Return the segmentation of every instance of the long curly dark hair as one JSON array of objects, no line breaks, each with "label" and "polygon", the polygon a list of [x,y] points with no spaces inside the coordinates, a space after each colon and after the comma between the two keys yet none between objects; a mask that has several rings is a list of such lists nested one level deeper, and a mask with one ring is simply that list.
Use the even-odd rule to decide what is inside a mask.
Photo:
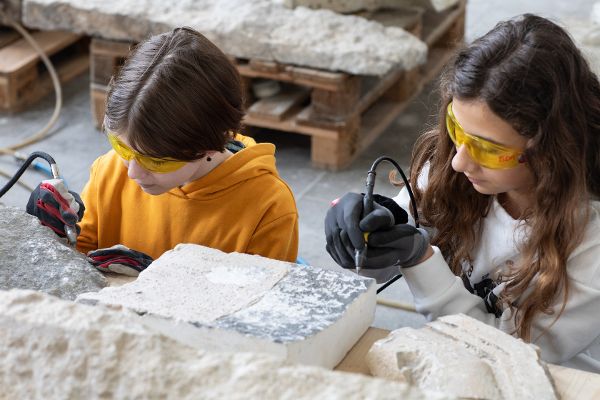
[{"label": "long curly dark hair", "polygon": [[[471,253],[480,236],[481,222],[490,209],[493,197],[478,193],[464,175],[453,170],[450,162],[457,151],[446,133],[445,120],[446,109],[452,99],[484,101],[494,113],[507,122],[532,143],[525,153],[534,178],[534,201],[525,218],[530,234],[521,248],[522,261],[509,277],[501,299],[513,310],[517,335],[530,342],[532,319],[539,313],[554,314],[553,307],[562,296],[562,306],[556,317],[562,313],[568,296],[567,259],[581,241],[591,198],[600,196],[600,83],[569,35],[558,25],[539,16],[526,14],[496,25],[490,32],[459,51],[446,67],[441,78],[441,102],[437,127],[421,136],[415,146],[411,167],[411,182],[425,223],[437,231],[431,242],[439,247],[455,274],[460,274],[462,261],[471,260]],[[422,191],[415,185],[423,167],[429,163],[428,186]],[[529,287],[526,298],[520,298]],[[513,306],[518,298],[518,307]]]}]

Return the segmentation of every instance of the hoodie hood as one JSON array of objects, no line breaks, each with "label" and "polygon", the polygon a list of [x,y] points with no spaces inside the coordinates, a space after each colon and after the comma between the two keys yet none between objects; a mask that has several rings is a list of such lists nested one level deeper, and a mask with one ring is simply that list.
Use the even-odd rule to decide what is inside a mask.
[{"label": "hoodie hood", "polygon": [[206,200],[226,195],[230,191],[235,190],[236,186],[246,181],[268,174],[279,177],[275,165],[275,146],[269,143],[253,144],[255,142],[243,141],[247,147],[234,154],[217,167],[204,176],[181,187],[170,190],[168,194],[183,198],[200,200],[204,199]]}]

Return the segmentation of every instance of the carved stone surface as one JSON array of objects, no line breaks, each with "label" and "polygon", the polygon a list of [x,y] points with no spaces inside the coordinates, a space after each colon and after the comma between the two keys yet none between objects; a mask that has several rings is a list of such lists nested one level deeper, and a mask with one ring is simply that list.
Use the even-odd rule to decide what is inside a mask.
[{"label": "carved stone surface", "polygon": [[336,366],[372,323],[375,309],[375,281],[361,277],[283,262],[258,256],[235,253],[229,254],[202,246],[187,244],[165,253],[140,274],[137,280],[120,287],[109,287],[97,293],[83,294],[76,300],[85,303],[121,306],[143,315],[147,322],[171,337],[198,348],[245,351],[263,351],[278,355],[293,362],[330,367]]},{"label": "carved stone surface", "polygon": [[404,382],[439,391],[462,398],[554,400],[558,398],[551,378],[544,363],[540,360],[537,348],[477,320],[461,314],[442,317],[418,329],[404,328],[393,331],[389,336],[375,343],[367,355],[367,363],[373,375]]},{"label": "carved stone surface", "polygon": [[33,291],[12,290],[8,292],[0,290],[0,385],[3,398],[18,399],[32,398],[49,399],[81,398],[86,399],[114,398],[233,399],[366,399],[443,399],[449,396],[421,390],[402,383],[387,381],[362,375],[328,371],[317,367],[290,365],[281,360],[265,354],[241,353],[231,354],[201,351],[184,345],[159,334],[143,324],[143,319],[132,313],[121,312],[64,301]]},{"label": "carved stone surface", "polygon": [[0,205],[0,289],[20,288],[25,289],[39,290],[63,299],[74,300],[79,294],[94,291],[98,291],[108,284],[103,275],[86,261],[86,257],[73,248],[63,244],[51,229],[40,225],[39,220],[20,209]]},{"label": "carved stone surface", "polygon": [[[2,0],[0,3],[0,11],[7,15],[11,19],[16,22],[21,22],[21,14],[22,0]],[[8,19],[4,17],[4,15],[0,13],[0,25],[8,25],[9,23]]]},{"label": "carved stone surface", "polygon": [[337,14],[329,10],[312,10],[302,7],[291,9],[270,0],[185,0],[174,2],[166,2],[162,0],[149,0],[142,2],[114,0],[24,0],[23,21],[30,27],[52,30],[66,30],[110,39],[139,41],[151,35],[163,32],[179,26],[189,26],[201,32],[229,55],[242,58],[252,58],[365,75],[382,75],[393,69],[411,69],[425,62],[427,51],[426,44],[400,28],[390,27],[360,17]]},{"label": "carved stone surface", "polygon": [[439,12],[451,7],[459,2],[459,0],[283,0],[284,4],[291,8],[303,6],[318,9],[323,8],[342,13],[347,13],[356,12],[362,10],[366,10],[373,11],[381,9],[401,9],[407,7],[412,7],[417,6],[421,7],[432,8]]}]

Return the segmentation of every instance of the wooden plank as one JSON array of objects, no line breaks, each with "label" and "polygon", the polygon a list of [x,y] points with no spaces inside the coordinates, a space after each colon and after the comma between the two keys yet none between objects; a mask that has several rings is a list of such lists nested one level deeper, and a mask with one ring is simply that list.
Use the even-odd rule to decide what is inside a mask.
[{"label": "wooden plank", "polygon": [[305,101],[310,96],[310,91],[306,88],[295,86],[287,86],[279,93],[273,96],[261,99],[257,101],[249,107],[248,114],[255,118],[264,118],[278,121],[282,121],[289,116],[294,107]]},{"label": "wooden plank", "polygon": [[[373,143],[391,124],[400,114],[404,108],[408,105],[409,100],[401,102],[402,103],[387,100],[382,98],[372,107],[368,111],[362,115],[362,122],[359,134],[360,141],[359,152],[361,152]],[[415,93],[411,98],[417,94]]]},{"label": "wooden plank", "polygon": [[[34,65],[40,60],[38,54],[25,39],[20,39],[15,42],[1,49],[0,50],[0,73],[5,74],[9,74]],[[79,40],[81,36],[73,33],[57,31],[50,31],[46,32],[36,32],[31,34],[43,51],[50,56]]]},{"label": "wooden plank", "polygon": [[333,370],[339,371],[363,374],[366,375],[371,375],[370,371],[367,366],[365,360],[366,355],[373,344],[375,342],[388,336],[390,331],[374,327],[370,327],[363,335],[353,347],[346,356]]},{"label": "wooden plank", "polygon": [[248,64],[240,64],[237,65],[238,71],[242,76],[252,78],[264,78],[287,82],[299,85],[334,91],[341,90],[343,82],[346,78],[344,74],[331,73],[334,75],[329,75],[324,71],[317,71],[313,70],[309,73],[309,69],[298,68],[294,67],[286,67],[283,71],[275,72],[259,71],[254,69]]},{"label": "wooden plank", "polygon": [[282,65],[275,61],[267,60],[251,59],[248,65],[254,70],[258,72],[271,73],[276,74],[283,69]]},{"label": "wooden plank", "polygon": [[296,122],[298,126],[307,127],[311,127],[320,128],[324,129],[329,130],[341,131],[345,127],[347,119],[341,120],[323,119],[318,115],[314,112],[314,108],[312,104],[307,105],[301,112],[297,114],[296,118]]},{"label": "wooden plank", "polygon": [[331,170],[339,170],[344,168],[352,162],[359,154],[358,135],[361,121],[359,116],[347,121],[343,131],[339,132],[338,139],[331,139],[313,136],[311,139],[311,161],[314,166]]},{"label": "wooden plank", "polygon": [[359,102],[361,82],[361,76],[350,76],[338,90],[334,91],[324,90],[317,88],[313,89],[311,96],[311,102],[314,116],[319,119],[338,121],[343,121],[348,119],[351,115],[355,114],[356,106]]},{"label": "wooden plank", "polygon": [[387,27],[399,27],[407,31],[416,37],[421,38],[423,26],[423,15],[426,9],[416,6],[415,7],[407,6],[402,8],[390,9],[384,9],[372,11],[364,11],[353,14],[380,23]]},{"label": "wooden plank", "polygon": [[339,130],[324,128],[312,126],[301,125],[297,123],[297,119],[298,115],[306,112],[306,107],[303,108],[299,107],[291,110],[289,116],[283,120],[279,121],[261,118],[257,118],[247,114],[244,118],[243,123],[246,125],[265,128],[287,132],[296,133],[318,137],[328,138],[337,140],[339,136]]},{"label": "wooden plank", "polygon": [[104,118],[106,103],[107,93],[107,88],[102,86],[94,85],[92,82],[90,90],[90,102],[93,121],[95,128],[100,129],[102,126]]},{"label": "wooden plank", "polygon": [[115,57],[125,57],[129,54],[130,50],[135,44],[131,42],[123,41],[110,40],[97,38],[93,38],[91,42],[90,49],[91,54],[100,54],[107,55]]},{"label": "wooden plank", "polygon": [[423,83],[427,83],[428,82],[438,75],[441,70],[451,57],[453,57],[457,49],[456,47],[449,48],[441,47],[435,47],[429,50],[428,60],[427,60],[426,64],[421,67],[421,71]]},{"label": "wooden plank", "polygon": [[466,0],[459,0],[459,2],[455,7],[440,13],[432,12],[434,11],[426,12],[423,16],[423,41],[431,48],[449,32],[451,27],[461,18],[464,18],[466,7]]},{"label": "wooden plank", "polygon": [[[20,111],[25,107],[33,103],[54,91],[54,87],[49,72],[46,70],[38,74],[37,68],[26,68],[24,72],[29,73],[30,76],[21,75],[12,85],[12,92],[8,103],[5,102],[2,107],[9,111],[14,112]],[[75,77],[87,71],[89,67],[89,57],[87,53],[81,53],[72,55],[54,64],[59,80],[63,84],[71,80]]]}]

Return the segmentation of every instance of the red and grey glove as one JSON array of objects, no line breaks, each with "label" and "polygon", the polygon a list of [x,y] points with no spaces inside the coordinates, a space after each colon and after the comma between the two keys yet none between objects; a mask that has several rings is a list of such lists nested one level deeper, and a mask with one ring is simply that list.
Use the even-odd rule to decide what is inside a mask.
[{"label": "red and grey glove", "polygon": [[85,207],[79,195],[72,191],[67,190],[62,179],[51,179],[42,181],[31,194],[26,207],[26,211],[40,220],[41,224],[49,227],[62,237],[66,237],[65,226],[73,228],[79,236],[80,228],[77,224],[83,218]]},{"label": "red and grey glove", "polygon": [[151,257],[141,252],[130,249],[123,245],[119,244],[108,248],[94,250],[87,253],[88,261],[98,269],[105,272],[108,271],[129,276],[138,276],[140,272],[149,266],[154,261]]}]

